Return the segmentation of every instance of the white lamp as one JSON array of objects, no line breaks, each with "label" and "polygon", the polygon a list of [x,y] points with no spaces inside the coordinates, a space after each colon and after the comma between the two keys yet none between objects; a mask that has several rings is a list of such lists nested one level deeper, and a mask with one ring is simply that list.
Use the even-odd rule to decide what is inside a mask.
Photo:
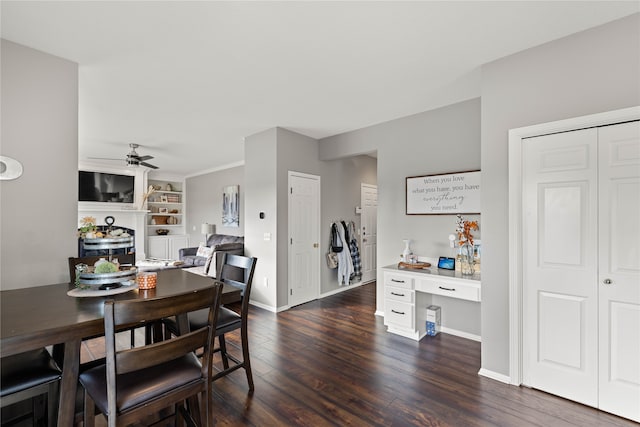
[{"label": "white lamp", "polygon": [[203,223],[201,226],[201,233],[205,235],[205,244],[208,239],[209,235],[214,234],[215,230],[215,224]]}]

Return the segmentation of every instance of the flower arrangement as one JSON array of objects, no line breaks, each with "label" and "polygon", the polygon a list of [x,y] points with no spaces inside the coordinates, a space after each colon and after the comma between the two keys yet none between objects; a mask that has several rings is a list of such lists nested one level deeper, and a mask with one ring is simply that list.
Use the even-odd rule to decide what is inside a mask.
[{"label": "flower arrangement", "polygon": [[477,230],[479,229],[477,221],[470,221],[464,220],[460,214],[458,213],[456,223],[456,232],[458,236],[458,243],[460,247],[468,243],[469,245],[473,246],[473,236],[471,232],[473,230]]},{"label": "flower arrangement", "polygon": [[81,226],[79,230],[81,237],[85,237],[88,233],[95,233],[97,229],[96,222],[97,222],[95,218],[94,217],[86,216],[88,217],[83,217],[80,221]]}]

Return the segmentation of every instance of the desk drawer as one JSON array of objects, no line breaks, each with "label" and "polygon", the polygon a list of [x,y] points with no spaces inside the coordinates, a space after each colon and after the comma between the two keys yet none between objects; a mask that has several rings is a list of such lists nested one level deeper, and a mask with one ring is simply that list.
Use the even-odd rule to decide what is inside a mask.
[{"label": "desk drawer", "polygon": [[474,301],[480,301],[480,288],[472,285],[454,283],[442,282],[435,280],[423,280],[418,287],[419,291],[456,298]]},{"label": "desk drawer", "polygon": [[409,303],[411,304],[414,303],[414,291],[412,290],[394,287],[392,286],[385,286],[385,299]]},{"label": "desk drawer", "polygon": [[391,273],[384,273],[384,286],[390,286],[399,288],[410,289],[414,289],[414,278],[410,277],[404,275]]},{"label": "desk drawer", "polygon": [[414,305],[397,301],[390,300],[386,299],[385,302],[385,319],[387,323],[406,328],[414,328]]}]

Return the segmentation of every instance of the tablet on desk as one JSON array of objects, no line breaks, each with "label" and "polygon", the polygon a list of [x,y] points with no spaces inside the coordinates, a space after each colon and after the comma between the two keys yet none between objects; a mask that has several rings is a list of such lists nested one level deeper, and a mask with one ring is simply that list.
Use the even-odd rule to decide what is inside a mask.
[{"label": "tablet on desk", "polygon": [[455,260],[454,258],[446,257],[439,257],[438,265],[438,269],[451,270],[455,270]]}]

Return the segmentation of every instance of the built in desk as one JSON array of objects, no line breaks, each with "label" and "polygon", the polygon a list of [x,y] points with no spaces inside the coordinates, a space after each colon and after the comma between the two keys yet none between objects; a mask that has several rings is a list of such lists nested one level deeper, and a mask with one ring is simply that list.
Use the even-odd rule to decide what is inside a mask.
[{"label": "built in desk", "polygon": [[[389,332],[416,340],[422,339],[426,334],[426,307],[432,304],[432,296],[437,295],[481,303],[481,286],[480,273],[468,276],[464,276],[458,271],[443,270],[432,267],[425,269],[400,268],[396,265],[382,267],[384,279],[384,322]],[[448,332],[455,334],[455,330]]]}]

